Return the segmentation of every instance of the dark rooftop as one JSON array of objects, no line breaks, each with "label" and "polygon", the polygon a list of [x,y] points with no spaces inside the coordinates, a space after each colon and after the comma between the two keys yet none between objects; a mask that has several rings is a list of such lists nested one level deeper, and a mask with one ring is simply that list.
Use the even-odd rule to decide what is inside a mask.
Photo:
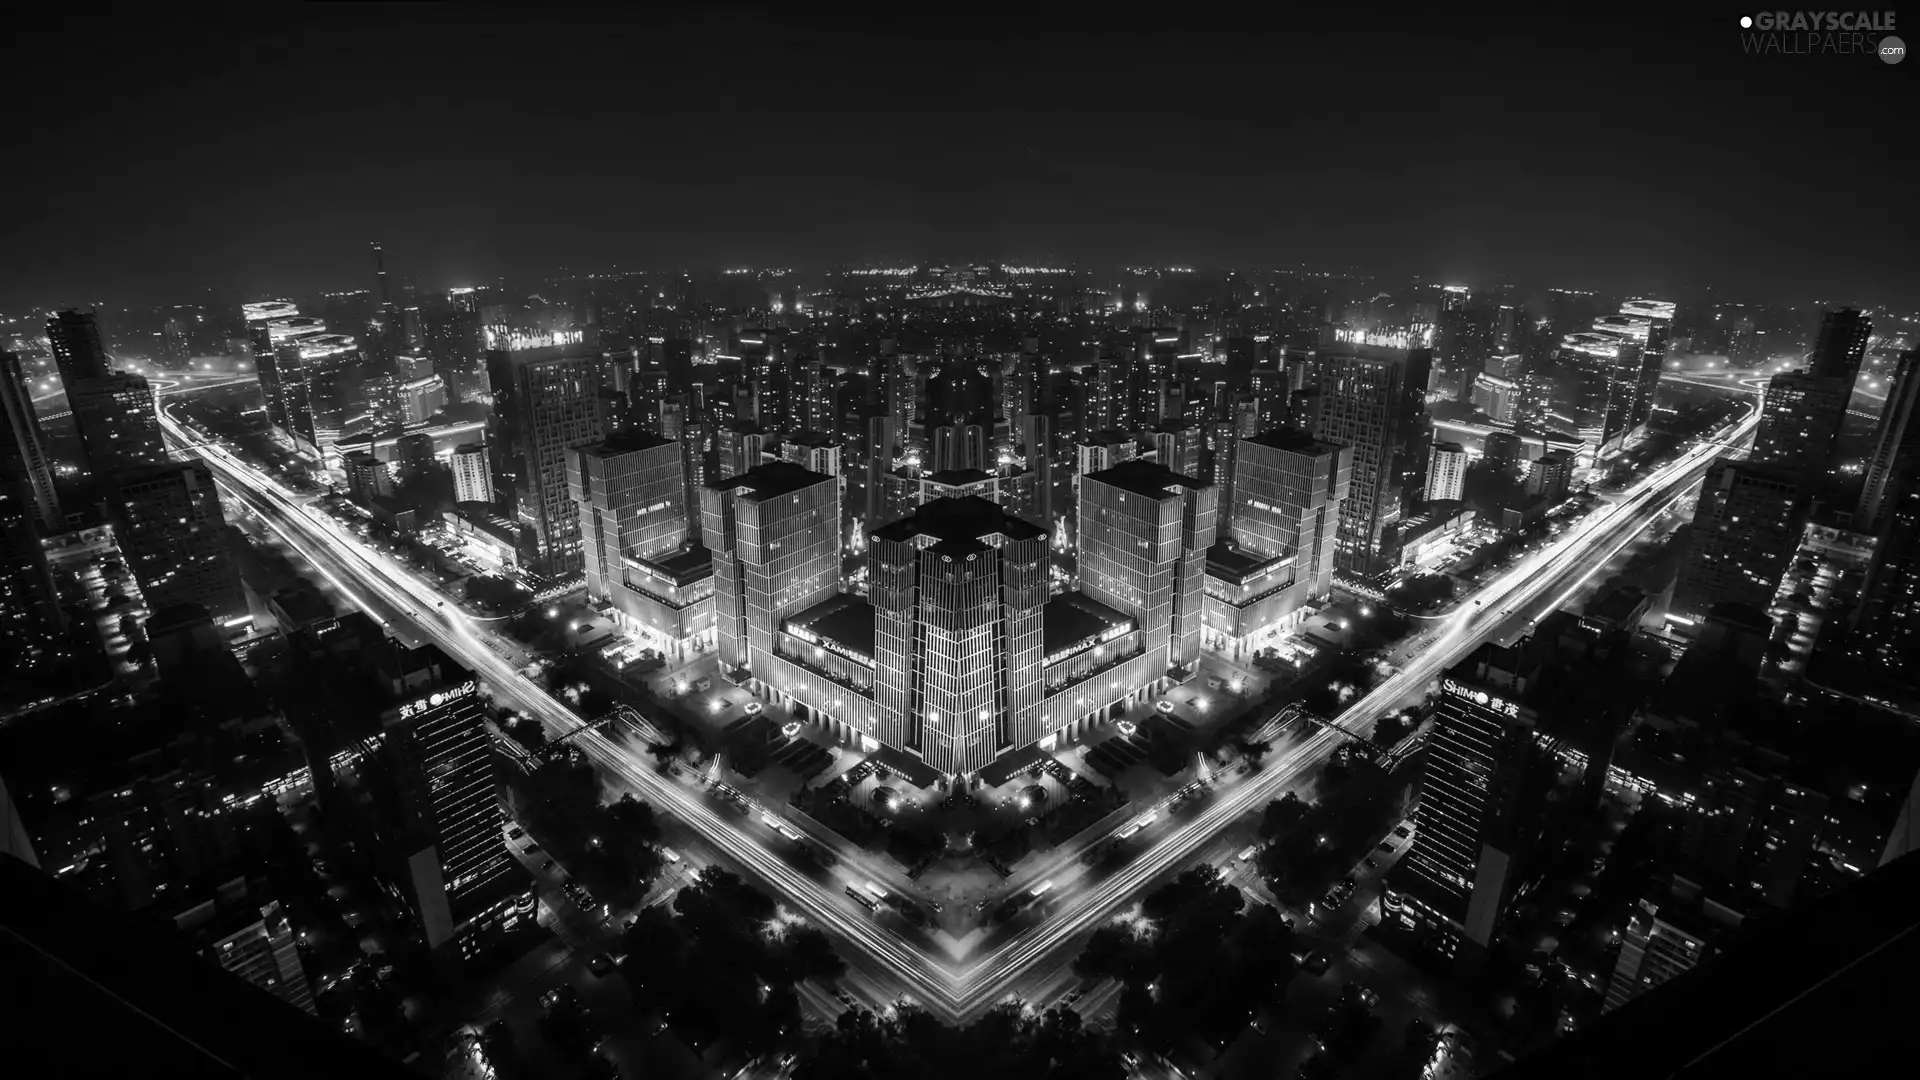
[{"label": "dark rooftop", "polygon": [[1106,429],[1088,433],[1079,440],[1081,445],[1093,445],[1108,446],[1133,443],[1137,442],[1136,437],[1129,432],[1117,429]]},{"label": "dark rooftop", "polygon": [[821,483],[832,482],[834,478],[782,460],[760,463],[743,474],[707,483],[710,489],[725,491],[738,491],[743,497],[758,501],[770,499],[793,493]]},{"label": "dark rooftop", "polygon": [[1007,513],[1002,506],[977,496],[935,499],[918,507],[913,514],[875,529],[872,534],[877,540],[906,541],[921,536],[930,536],[941,544],[962,547],[983,547],[980,537],[998,534],[1013,540],[1024,540],[1046,536],[1044,529]]},{"label": "dark rooftop", "polygon": [[1328,453],[1338,452],[1339,447],[1330,443],[1323,442],[1302,431],[1291,429],[1271,429],[1248,437],[1244,440],[1271,448],[1305,454]]},{"label": "dark rooftop", "polygon": [[842,593],[786,620],[788,626],[805,628],[820,637],[835,642],[870,659],[874,654],[875,642],[874,627],[875,613],[870,603],[863,597]]},{"label": "dark rooftop", "polygon": [[1092,480],[1153,499],[1163,499],[1174,493],[1170,489],[1200,489],[1210,487],[1210,481],[1198,480],[1172,471],[1159,463],[1137,459],[1087,474],[1083,479]]},{"label": "dark rooftop", "polygon": [[1285,556],[1268,557],[1243,549],[1227,540],[1218,540],[1206,550],[1206,564],[1208,573],[1219,578],[1240,583],[1263,572],[1272,563],[1285,560]]},{"label": "dark rooftop", "polygon": [[633,559],[655,569],[681,586],[712,575],[712,552],[702,544],[694,541],[656,560]]},{"label": "dark rooftop", "polygon": [[579,448],[582,453],[601,456],[647,450],[670,444],[674,441],[654,433],[636,429],[630,429],[617,432],[607,437],[601,443]]},{"label": "dark rooftop", "polygon": [[949,469],[931,473],[927,479],[937,484],[952,486],[963,486],[978,483],[992,478],[992,474],[979,469]]},{"label": "dark rooftop", "polygon": [[1069,592],[1049,599],[1043,610],[1043,655],[1050,656],[1117,625],[1132,627],[1135,621],[1129,616],[1078,592]]}]

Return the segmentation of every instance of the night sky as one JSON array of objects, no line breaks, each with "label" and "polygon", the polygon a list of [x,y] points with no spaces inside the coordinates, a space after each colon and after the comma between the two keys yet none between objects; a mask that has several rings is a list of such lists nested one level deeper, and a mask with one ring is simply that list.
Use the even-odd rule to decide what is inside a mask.
[{"label": "night sky", "polygon": [[1663,16],[1513,23],[1471,16],[1337,22],[1211,13],[1212,34],[1174,31],[1178,8],[1116,8],[1082,25],[967,4],[918,7],[946,17],[885,26],[836,21],[505,15],[461,7],[269,9],[221,18],[46,22],[20,27],[2,74],[14,109],[0,306],[181,301],[206,288],[255,296],[370,285],[368,240],[384,241],[393,278],[433,288],[546,270],[974,259],[1227,265],[1347,265],[1484,282],[1502,270],[1527,283],[1670,293],[1707,284],[1763,298],[1909,302],[1916,293],[1915,60],[1891,67],[1870,56],[1743,56],[1735,11],[1689,21]]}]

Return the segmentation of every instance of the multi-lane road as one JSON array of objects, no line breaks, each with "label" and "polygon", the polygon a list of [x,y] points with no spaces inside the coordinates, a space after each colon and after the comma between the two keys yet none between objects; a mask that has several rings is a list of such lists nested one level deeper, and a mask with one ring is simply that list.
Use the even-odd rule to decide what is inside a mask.
[{"label": "multi-lane road", "polygon": [[[946,1020],[966,1020],[1005,996],[1057,978],[1068,948],[1123,907],[1145,886],[1183,866],[1239,819],[1311,776],[1345,735],[1321,728],[1276,753],[1263,771],[1225,784],[1196,813],[1168,820],[1142,836],[1150,845],[1125,867],[1102,880],[1071,883],[1042,922],[979,955],[955,963],[916,946],[878,925],[843,896],[837,878],[823,883],[799,873],[769,847],[751,824],[720,814],[703,792],[659,771],[616,738],[592,731],[573,740],[611,777],[692,828],[716,851],[778,892],[790,908],[821,926],[846,946],[847,959],[865,986],[909,994]],[[1673,501],[1691,489],[1717,455],[1752,438],[1758,409],[1641,480],[1484,586],[1455,612],[1429,628],[1430,642],[1400,670],[1334,720],[1345,729],[1363,734],[1382,713],[1424,695],[1438,674],[1483,640],[1507,640],[1576,591]],[[434,589],[277,481],[183,426],[163,408],[162,426],[179,447],[204,459],[222,483],[347,596],[390,625],[432,640],[494,687],[497,698],[540,719],[554,735],[573,730],[582,722],[573,712],[529,683],[489,646],[489,634]],[[1023,878],[1074,869],[1086,842],[1058,852]]]}]

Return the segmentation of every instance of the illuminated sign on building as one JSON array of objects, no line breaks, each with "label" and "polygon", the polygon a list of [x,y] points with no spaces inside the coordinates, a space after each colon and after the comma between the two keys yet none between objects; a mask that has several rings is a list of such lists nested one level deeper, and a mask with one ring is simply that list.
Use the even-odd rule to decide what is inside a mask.
[{"label": "illuminated sign on building", "polygon": [[1348,329],[1337,329],[1334,334],[1336,342],[1398,349],[1430,348],[1432,333],[1429,328],[1422,328],[1416,331],[1393,331],[1373,332]]},{"label": "illuminated sign on building", "polygon": [[487,343],[489,348],[516,351],[578,345],[584,343],[584,330],[570,330],[545,333],[533,333],[514,331],[495,326],[487,329]]},{"label": "illuminated sign on building", "polygon": [[1519,717],[1519,706],[1515,703],[1493,696],[1484,691],[1458,683],[1451,679],[1444,679],[1442,685],[1446,692],[1470,701],[1479,706],[1488,708],[1497,713],[1511,717]]},{"label": "illuminated sign on building", "polygon": [[787,633],[800,640],[829,650],[845,658],[870,668],[874,662],[871,657],[865,656],[829,638],[820,637],[806,627],[790,625],[785,628]]},{"label": "illuminated sign on building", "polygon": [[1072,645],[1059,650],[1044,659],[1044,663],[1050,665],[1070,658],[1094,646],[1113,641],[1129,633],[1133,628],[1128,624],[1117,624],[1107,628],[1099,634],[1091,635]]},{"label": "illuminated sign on building", "polygon": [[470,680],[462,684],[442,691],[437,691],[425,697],[412,702],[405,703],[400,706],[399,714],[402,719],[409,719],[425,713],[429,710],[474,694],[478,688],[478,681]]}]

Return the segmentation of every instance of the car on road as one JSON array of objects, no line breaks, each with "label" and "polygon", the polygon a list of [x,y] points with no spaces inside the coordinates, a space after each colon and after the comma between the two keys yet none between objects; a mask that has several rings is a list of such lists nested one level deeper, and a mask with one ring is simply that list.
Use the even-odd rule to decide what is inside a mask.
[{"label": "car on road", "polygon": [[557,868],[557,862],[549,857],[542,865],[542,870],[550,873],[555,872]]},{"label": "car on road", "polygon": [[1370,1009],[1379,1006],[1379,996],[1377,992],[1359,983],[1349,981],[1343,989],[1343,997],[1356,1000]]},{"label": "car on road", "polygon": [[1391,842],[1383,841],[1376,847],[1376,851],[1383,854],[1391,854],[1396,850],[1394,845]]},{"label": "car on road", "polygon": [[1135,1053],[1131,1051],[1127,1051],[1122,1054],[1122,1061],[1129,1070],[1136,1070],[1140,1067],[1141,1061],[1140,1057]]},{"label": "car on road", "polygon": [[663,859],[670,864],[677,864],[682,861],[682,857],[671,848],[661,847],[660,852]]},{"label": "car on road", "polygon": [[1306,956],[1301,962],[1301,969],[1315,976],[1324,976],[1331,967],[1331,957],[1325,951],[1315,950]]},{"label": "car on road", "polygon": [[1368,870],[1376,869],[1379,864],[1376,858],[1370,856],[1363,861],[1363,867]]},{"label": "car on road", "polygon": [[1062,1000],[1062,1004],[1067,1007],[1072,1007],[1085,996],[1085,987],[1077,987],[1068,993]]},{"label": "car on road", "polygon": [[588,964],[590,972],[597,977],[601,977],[611,973],[616,968],[616,963],[613,957],[608,953],[602,952],[592,957]]},{"label": "car on road", "polygon": [[542,1008],[550,1011],[563,1003],[571,1003],[577,1000],[577,995],[572,986],[564,984],[545,991],[538,1000]]},{"label": "car on road", "polygon": [[777,1068],[783,1073],[793,1068],[797,1061],[797,1055],[790,1052],[784,1054],[779,1058]]}]

